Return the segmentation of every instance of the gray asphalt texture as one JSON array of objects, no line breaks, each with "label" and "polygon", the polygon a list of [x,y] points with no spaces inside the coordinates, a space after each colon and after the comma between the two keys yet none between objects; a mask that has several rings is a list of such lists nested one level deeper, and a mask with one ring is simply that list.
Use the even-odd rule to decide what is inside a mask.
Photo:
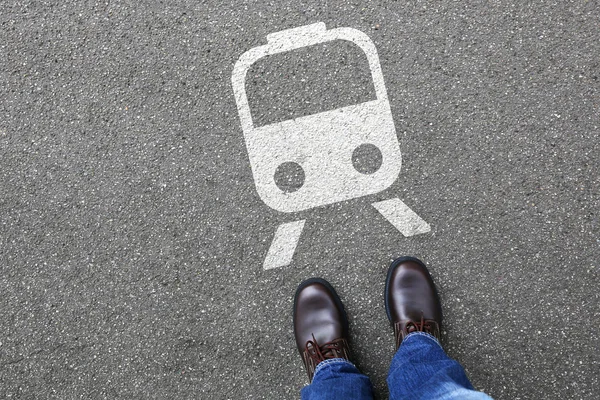
[{"label": "gray asphalt texture", "polygon": [[[403,255],[417,256],[428,264],[441,293],[445,315],[443,342],[449,354],[462,362],[475,387],[498,399],[591,399],[600,393],[600,211],[600,4],[596,1],[407,1],[249,1],[45,2],[9,0],[0,6],[0,398],[115,399],[295,399],[307,380],[294,343],[291,321],[292,297],[299,282],[314,275],[324,277],[336,287],[348,310],[356,364],[372,378],[378,398],[387,398],[385,379],[394,344],[383,306],[384,277],[391,259]],[[396,183],[383,193],[289,216],[269,209],[256,194],[230,81],[234,63],[247,49],[264,44],[268,33],[321,21],[329,28],[352,27],[367,33],[377,46],[403,156],[403,169]],[[261,266],[278,224],[302,218],[308,219],[291,266],[265,271]],[[398,196],[433,227],[429,233],[405,239],[370,204]],[[302,101],[303,90],[285,94],[287,109],[259,88],[255,108],[271,110],[265,118],[280,118]],[[350,100],[360,83],[339,89]],[[324,86],[336,87],[326,73]]]}]

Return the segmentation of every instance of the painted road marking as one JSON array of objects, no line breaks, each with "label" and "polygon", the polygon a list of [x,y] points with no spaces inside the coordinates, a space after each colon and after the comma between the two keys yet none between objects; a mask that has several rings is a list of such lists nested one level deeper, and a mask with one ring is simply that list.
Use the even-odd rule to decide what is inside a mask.
[{"label": "painted road marking", "polygon": [[281,224],[277,230],[264,262],[263,268],[266,270],[289,265],[291,262],[298,242],[306,220],[300,220],[292,222]]},{"label": "painted road marking", "polygon": [[391,199],[379,202],[373,203],[373,206],[395,227],[406,237],[412,236],[429,232],[431,230],[430,225],[421,218],[398,198]]},{"label": "painted road marking", "polygon": [[[351,28],[326,29],[325,24],[319,23],[267,35],[268,44],[251,49],[242,55],[234,67],[232,82],[255,184],[259,196],[269,207],[282,212],[296,212],[380,192],[388,188],[397,178],[401,168],[401,154],[377,52],[374,44],[366,34]],[[245,88],[246,74],[252,64],[264,57],[334,40],[345,40],[353,42],[365,53],[374,83],[376,99],[371,101],[258,127],[254,127]],[[376,147],[381,153],[384,161],[375,172],[366,174],[356,169],[352,162],[353,151],[367,144]],[[293,162],[301,167],[306,177],[302,186],[292,192],[281,190],[273,179],[279,167]]]},{"label": "painted road marking", "polygon": [[[328,30],[323,22],[266,35],[268,44],[253,48],[242,54],[236,63],[232,75],[232,84],[257,192],[265,204],[280,212],[292,213],[378,193],[390,187],[398,177],[401,169],[401,153],[381,68],[375,45],[365,33],[351,28],[339,28]],[[351,41],[365,53],[374,84],[376,99],[332,110],[258,127],[254,126],[246,92],[246,75],[252,64],[265,57],[336,40]],[[304,220],[280,225],[264,262],[265,269],[288,265],[291,261],[304,224]],[[398,199],[388,202],[380,202],[373,205],[406,236],[422,232],[427,224]],[[361,163],[361,159],[372,155],[376,162]],[[417,217],[422,225],[405,225],[415,223]]]}]

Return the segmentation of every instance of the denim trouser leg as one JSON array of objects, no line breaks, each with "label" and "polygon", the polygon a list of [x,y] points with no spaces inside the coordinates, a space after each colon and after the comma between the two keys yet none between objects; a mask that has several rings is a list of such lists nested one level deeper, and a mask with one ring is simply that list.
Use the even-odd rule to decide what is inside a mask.
[{"label": "denim trouser leg", "polygon": [[408,399],[448,400],[456,399],[471,400],[490,400],[491,398],[485,394],[474,390],[461,365],[456,361],[448,357],[435,337],[423,332],[416,332],[408,335],[402,342],[392,361],[387,380],[391,400]]},{"label": "denim trouser leg", "polygon": [[[407,399],[440,400],[492,400],[485,394],[474,390],[463,369],[458,362],[448,357],[437,340],[427,333],[416,332],[408,335],[404,340],[392,360],[387,380],[391,400]],[[353,364],[343,359],[338,358],[324,361],[318,364],[312,383],[301,390],[301,398],[305,400],[355,400],[372,399],[372,386],[369,378],[359,372]]]},{"label": "denim trouser leg", "polygon": [[317,365],[312,383],[301,390],[301,400],[372,400],[372,386],[368,377],[360,373],[356,367],[351,363],[341,358],[336,358],[323,361]]}]

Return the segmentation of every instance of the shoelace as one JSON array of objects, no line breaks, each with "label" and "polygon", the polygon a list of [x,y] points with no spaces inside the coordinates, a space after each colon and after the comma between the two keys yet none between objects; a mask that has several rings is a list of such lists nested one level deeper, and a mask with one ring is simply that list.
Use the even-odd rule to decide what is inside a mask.
[{"label": "shoelace", "polygon": [[339,338],[323,344],[319,344],[313,334],[312,336],[312,340],[308,340],[305,345],[305,350],[303,354],[303,359],[309,379],[311,382],[316,368],[319,363],[328,359],[340,358],[349,359],[348,349],[348,345],[345,338]]},{"label": "shoelace", "polygon": [[420,332],[425,332],[431,334],[439,340],[440,336],[439,325],[435,320],[425,320],[422,312],[421,321],[404,321],[398,322],[394,325],[394,329],[396,342],[396,348],[398,348],[406,336],[411,333],[419,331]]},{"label": "shoelace", "polygon": [[305,348],[306,353],[312,357],[316,362],[315,364],[322,361],[326,359],[330,359],[340,357],[341,350],[344,339],[336,339],[330,342],[319,345],[313,334],[312,336],[312,340],[307,341]]},{"label": "shoelace", "polygon": [[422,312],[421,320],[419,324],[419,322],[410,321],[406,323],[405,329],[407,333],[410,333],[418,331],[429,333],[435,336],[437,333],[437,327],[438,329],[437,322],[430,320],[425,320]]}]

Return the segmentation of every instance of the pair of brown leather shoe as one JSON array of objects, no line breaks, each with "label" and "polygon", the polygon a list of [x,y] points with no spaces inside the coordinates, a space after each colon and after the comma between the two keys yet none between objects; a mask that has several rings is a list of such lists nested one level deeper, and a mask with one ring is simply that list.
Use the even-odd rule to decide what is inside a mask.
[{"label": "pair of brown leather shoe", "polygon": [[[350,349],[348,341],[348,321],[342,302],[333,288],[327,281],[319,278],[312,278],[300,283],[295,295],[293,320],[296,343],[311,382],[317,365],[326,359],[339,358],[350,360]],[[416,331],[426,332],[440,338],[442,314],[438,293],[426,266],[418,259],[411,257],[403,257],[394,261],[389,268],[386,281],[385,294],[385,305],[388,318],[393,327],[397,349],[406,335]]]}]

